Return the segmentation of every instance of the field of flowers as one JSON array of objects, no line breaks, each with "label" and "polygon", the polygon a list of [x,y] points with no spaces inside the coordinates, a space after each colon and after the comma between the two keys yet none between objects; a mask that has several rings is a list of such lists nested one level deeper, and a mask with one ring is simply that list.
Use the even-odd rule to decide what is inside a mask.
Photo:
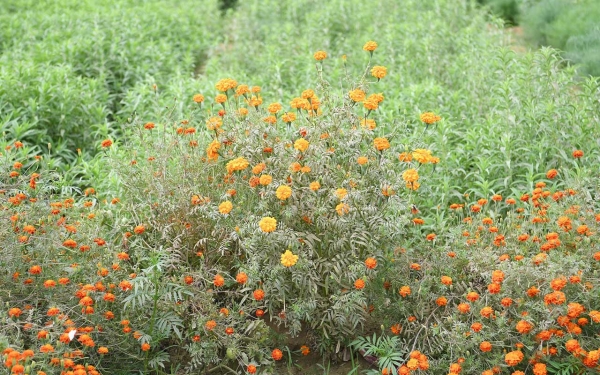
[{"label": "field of flowers", "polygon": [[[572,68],[563,68],[554,50],[518,55],[510,51],[510,38],[471,1],[376,1],[243,1],[232,11],[219,13],[217,2],[206,3],[215,14],[189,11],[198,5],[168,7],[169,1],[121,2],[133,25],[144,25],[144,19],[171,20],[128,45],[128,39],[114,45],[120,14],[110,1],[76,3],[64,0],[64,11],[90,18],[61,20],[94,29],[119,59],[125,76],[136,69],[141,74],[114,91],[113,60],[91,59],[103,74],[74,82],[95,82],[108,96],[88,99],[103,110],[78,114],[81,123],[60,117],[73,114],[57,96],[43,110],[23,104],[46,97],[31,82],[44,85],[46,72],[59,68],[74,72],[79,62],[56,51],[61,63],[48,58],[29,83],[16,77],[11,64],[34,62],[49,42],[90,53],[95,38],[64,42],[65,34],[32,36],[29,42],[3,43],[0,58],[0,111],[4,138],[0,142],[0,347],[3,363],[0,374],[343,374],[595,374],[600,370],[600,154],[599,147],[600,81],[578,77]],[[54,23],[59,10],[32,2],[8,1],[3,17],[17,25],[44,14]],[[183,35],[177,46],[155,43],[180,25],[215,36]],[[72,90],[74,98],[87,91],[66,78],[56,93]],[[105,130],[92,132],[84,124],[93,113]],[[12,41],[24,36],[6,27],[2,37]],[[42,140],[71,146],[69,155]],[[43,125],[39,121],[45,112],[60,119]],[[347,361],[351,369],[335,371],[335,364]],[[19,100],[11,87],[26,88]]]}]

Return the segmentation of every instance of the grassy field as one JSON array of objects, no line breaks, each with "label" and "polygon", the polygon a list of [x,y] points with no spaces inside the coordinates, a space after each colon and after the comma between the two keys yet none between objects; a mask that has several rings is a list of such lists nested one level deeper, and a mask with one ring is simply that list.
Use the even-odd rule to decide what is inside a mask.
[{"label": "grassy field", "polygon": [[[216,1],[21,1],[0,2],[0,160],[0,219],[9,224],[0,228],[0,342],[6,373],[52,374],[317,373],[487,374],[582,374],[598,370],[600,261],[599,240],[600,80],[579,74],[552,48],[515,53],[511,35],[472,0],[334,1],[247,0],[224,12]],[[369,365],[359,352],[379,360]]]}]

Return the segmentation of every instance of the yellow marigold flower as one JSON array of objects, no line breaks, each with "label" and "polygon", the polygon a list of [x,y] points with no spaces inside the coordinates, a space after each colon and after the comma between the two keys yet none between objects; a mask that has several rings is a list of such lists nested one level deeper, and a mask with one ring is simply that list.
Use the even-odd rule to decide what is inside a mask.
[{"label": "yellow marigold flower", "polygon": [[313,56],[314,56],[315,60],[320,61],[324,60],[327,56],[327,53],[324,51],[319,51],[315,52]]},{"label": "yellow marigold flower", "polygon": [[309,146],[309,142],[307,141],[303,138],[299,138],[299,139],[295,141],[294,146],[295,149],[301,152],[302,152],[306,151]]},{"label": "yellow marigold flower", "polygon": [[256,108],[260,105],[261,105],[263,101],[261,97],[253,96],[248,101],[249,105]]},{"label": "yellow marigold flower", "polygon": [[426,149],[417,149],[413,151],[412,156],[413,159],[422,164],[425,164],[431,161],[432,155],[431,156],[431,151]]},{"label": "yellow marigold flower", "polygon": [[379,138],[375,138],[373,142],[374,146],[378,151],[382,151],[390,148],[390,144],[388,140],[385,138],[381,138],[377,137]]},{"label": "yellow marigold flower", "polygon": [[263,217],[259,222],[259,226],[262,231],[266,233],[268,233],[272,232],[276,230],[277,222],[275,218],[269,217]]},{"label": "yellow marigold flower", "polygon": [[378,79],[379,80],[385,77],[387,73],[387,69],[383,66],[374,66],[371,71],[372,76]]},{"label": "yellow marigold flower", "polygon": [[267,108],[267,109],[270,113],[274,114],[278,112],[282,109],[282,105],[279,103],[271,103]]},{"label": "yellow marigold flower", "polygon": [[277,122],[277,118],[274,116],[268,116],[263,119],[263,121],[266,123],[271,124],[275,124]]},{"label": "yellow marigold flower", "polygon": [[201,94],[195,94],[193,97],[193,101],[196,103],[202,103],[204,100],[204,96]]},{"label": "yellow marigold flower", "polygon": [[301,95],[302,98],[307,99],[313,98],[315,95],[314,91],[310,89],[306,89],[308,90],[304,90]]},{"label": "yellow marigold flower", "polygon": [[261,175],[259,181],[261,185],[265,186],[269,185],[272,181],[272,176],[265,174],[266,175]]},{"label": "yellow marigold flower", "polygon": [[304,166],[299,170],[303,173],[309,173],[311,170],[312,169],[308,166]]},{"label": "yellow marigold flower", "polygon": [[285,267],[290,267],[294,266],[297,262],[299,257],[297,256],[299,255],[294,255],[290,250],[286,250],[281,256],[281,264]]},{"label": "yellow marigold flower", "polygon": [[383,102],[384,98],[383,94],[381,93],[375,93],[368,96],[367,100],[371,100],[376,101],[379,105],[379,103]]},{"label": "yellow marigold flower", "polygon": [[225,201],[221,203],[218,208],[219,208],[219,212],[222,214],[229,214],[231,211],[233,207],[232,203],[229,201]]},{"label": "yellow marigold flower", "polygon": [[416,182],[412,182],[406,183],[406,187],[412,190],[418,190],[419,186],[420,188],[420,183],[415,181]]},{"label": "yellow marigold flower", "polygon": [[363,156],[361,156],[357,158],[357,162],[359,165],[363,165],[367,163],[368,162],[368,158]]},{"label": "yellow marigold flower", "polygon": [[347,190],[343,188],[340,188],[335,191],[335,193],[336,197],[340,200],[343,200],[347,195]]},{"label": "yellow marigold flower", "polygon": [[213,140],[209,145],[206,150],[208,160],[211,161],[217,161],[219,156],[218,151],[221,147],[221,143],[217,140]]},{"label": "yellow marigold flower", "polygon": [[248,109],[243,107],[238,110],[238,114],[241,116],[245,116],[248,115]]},{"label": "yellow marigold flower", "polygon": [[261,88],[258,86],[253,86],[251,90],[253,93],[257,93],[261,91]]},{"label": "yellow marigold flower", "polygon": [[278,187],[276,191],[276,197],[281,200],[285,200],[289,198],[290,197],[292,193],[292,189],[288,186],[286,185],[282,185]]},{"label": "yellow marigold flower", "polygon": [[282,116],[282,120],[287,123],[290,123],[296,120],[296,114],[292,112],[287,112]]},{"label": "yellow marigold flower", "polygon": [[410,153],[404,152],[400,154],[399,153],[398,160],[402,162],[411,162],[412,160],[412,156]]},{"label": "yellow marigold flower", "polygon": [[363,50],[370,52],[376,51],[375,50],[378,46],[379,45],[375,42],[373,41],[369,41],[363,46]]},{"label": "yellow marigold flower", "polygon": [[230,78],[226,78],[221,80],[215,85],[216,89],[220,91],[225,92],[238,86],[238,83],[234,80]]},{"label": "yellow marigold flower", "polygon": [[259,174],[266,168],[266,164],[264,163],[260,163],[256,165],[252,168],[252,173],[255,174]]},{"label": "yellow marigold flower", "polygon": [[376,123],[374,120],[370,119],[361,119],[361,123],[360,121],[361,127],[366,128],[370,130],[374,130],[376,127]]},{"label": "yellow marigold flower", "polygon": [[291,100],[293,101],[290,102],[290,106],[295,109],[299,109],[302,107],[301,104],[301,102],[305,99],[298,97],[295,98]]},{"label": "yellow marigold flower", "polygon": [[239,157],[228,162],[226,166],[227,172],[230,174],[234,172],[235,171],[240,171],[245,169],[249,166],[249,162],[244,158],[243,157]]},{"label": "yellow marigold flower", "polygon": [[375,99],[371,98],[367,99],[363,102],[364,109],[365,108],[370,111],[377,110],[379,105],[377,101]]},{"label": "yellow marigold flower", "polygon": [[227,96],[223,94],[218,94],[215,98],[216,103],[222,104],[226,102],[227,100]]},{"label": "yellow marigold flower", "polygon": [[317,181],[315,181],[310,183],[309,187],[312,191],[316,191],[320,189],[321,186],[319,182]]},{"label": "yellow marigold flower", "polygon": [[250,91],[248,85],[242,84],[238,86],[236,90],[236,96],[241,96],[249,93]]},{"label": "yellow marigold flower", "polygon": [[219,129],[222,125],[222,119],[219,117],[212,117],[207,120],[206,119],[206,123],[208,130],[214,130]]},{"label": "yellow marigold flower", "polygon": [[428,125],[432,124],[441,120],[441,117],[436,115],[432,112],[426,112],[420,115],[420,117],[421,121]]},{"label": "yellow marigold flower", "polygon": [[360,102],[364,100],[365,100],[366,96],[365,92],[363,90],[359,89],[356,89],[349,92],[349,98],[355,102]]},{"label": "yellow marigold flower", "polygon": [[341,203],[337,205],[335,209],[338,214],[338,215],[342,216],[350,212],[350,208],[347,204],[343,203]]},{"label": "yellow marigold flower", "polygon": [[402,177],[404,181],[408,183],[415,182],[419,179],[418,171],[414,169],[407,169],[407,170],[403,172]]}]

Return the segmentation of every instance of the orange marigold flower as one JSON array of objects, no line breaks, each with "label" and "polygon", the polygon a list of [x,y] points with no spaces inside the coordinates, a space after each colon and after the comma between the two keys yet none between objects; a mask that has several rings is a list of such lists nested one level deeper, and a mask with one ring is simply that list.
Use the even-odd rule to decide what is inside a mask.
[{"label": "orange marigold flower", "polygon": [[371,71],[371,75],[379,80],[383,78],[387,75],[387,68],[383,66],[374,66]]},{"label": "orange marigold flower", "polygon": [[224,285],[224,278],[219,274],[218,274],[214,276],[213,283],[216,287],[220,287]]},{"label": "orange marigold flower", "polygon": [[470,312],[470,308],[471,308],[469,304],[467,303],[459,303],[461,304],[457,305],[457,309],[462,313],[465,314],[469,312]]},{"label": "orange marigold flower", "polygon": [[536,363],[533,368],[533,374],[536,375],[547,375],[547,368],[545,364],[541,363]]},{"label": "orange marigold flower", "polygon": [[141,346],[141,350],[144,351],[149,351],[151,347],[149,343],[143,343]]},{"label": "orange marigold flower", "polygon": [[574,152],[573,150],[572,156],[575,158],[579,158],[583,157],[584,154],[582,150],[575,150]]},{"label": "orange marigold flower", "polygon": [[381,138],[377,137],[379,138],[375,138],[373,142],[375,148],[379,151],[381,151],[386,150],[390,148],[390,144],[388,140],[385,138]]},{"label": "orange marigold flower", "polygon": [[107,148],[109,147],[113,144],[112,140],[108,139],[101,141],[101,145],[103,148]]},{"label": "orange marigold flower", "polygon": [[279,349],[274,349],[271,354],[271,356],[274,360],[278,361],[282,359],[283,355],[282,351]]},{"label": "orange marigold flower", "polygon": [[533,328],[533,324],[529,322],[524,320],[520,320],[517,324],[516,326],[516,330],[520,333],[522,334],[526,334],[530,332]]},{"label": "orange marigold flower", "polygon": [[482,352],[490,352],[492,349],[492,345],[491,343],[487,341],[484,341],[480,343],[479,347]]},{"label": "orange marigold flower", "polygon": [[441,296],[437,298],[435,302],[438,306],[442,307],[447,305],[447,301],[446,297],[442,296]]},{"label": "orange marigold flower", "polygon": [[377,264],[377,260],[374,258],[370,257],[365,260],[365,264],[368,269],[372,269],[376,268]]},{"label": "orange marigold flower", "polygon": [[374,41],[367,41],[363,47],[363,50],[367,51],[373,53],[371,52],[375,51],[378,46],[378,44]]},{"label": "orange marigold flower", "polygon": [[354,283],[354,285],[355,289],[359,290],[364,289],[365,285],[365,283],[363,279],[357,279]]},{"label": "orange marigold flower", "polygon": [[452,285],[452,278],[451,278],[447,276],[442,276],[441,279],[441,283],[448,286],[451,285]]},{"label": "orange marigold flower", "polygon": [[505,357],[505,363],[509,366],[515,366],[519,364],[524,358],[524,356],[522,352],[518,350],[516,351],[512,351],[506,354]]},{"label": "orange marigold flower", "polygon": [[320,61],[324,60],[327,56],[327,53],[324,51],[316,51],[313,56],[316,59],[314,60]]},{"label": "orange marigold flower", "polygon": [[399,293],[402,297],[406,297],[410,295],[411,293],[411,288],[408,286],[403,286],[399,289]]},{"label": "orange marigold flower", "polygon": [[258,301],[259,301],[263,300],[265,296],[265,292],[263,290],[259,289],[255,290],[254,290],[253,294],[253,298]]},{"label": "orange marigold flower", "polygon": [[428,125],[430,125],[441,120],[441,117],[436,115],[432,112],[426,112],[420,115],[420,117],[421,121]]}]

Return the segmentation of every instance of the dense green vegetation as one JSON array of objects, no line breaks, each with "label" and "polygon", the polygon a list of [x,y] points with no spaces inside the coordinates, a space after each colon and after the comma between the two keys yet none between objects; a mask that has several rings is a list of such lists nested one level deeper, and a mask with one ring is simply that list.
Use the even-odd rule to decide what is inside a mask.
[{"label": "dense green vegetation", "polygon": [[482,4],[487,6],[495,14],[501,17],[510,25],[519,25],[523,27],[528,42],[535,47],[550,46],[565,52],[564,57],[572,63],[579,65],[581,74],[588,75],[600,76],[600,33],[600,2],[593,0],[478,0]]}]

